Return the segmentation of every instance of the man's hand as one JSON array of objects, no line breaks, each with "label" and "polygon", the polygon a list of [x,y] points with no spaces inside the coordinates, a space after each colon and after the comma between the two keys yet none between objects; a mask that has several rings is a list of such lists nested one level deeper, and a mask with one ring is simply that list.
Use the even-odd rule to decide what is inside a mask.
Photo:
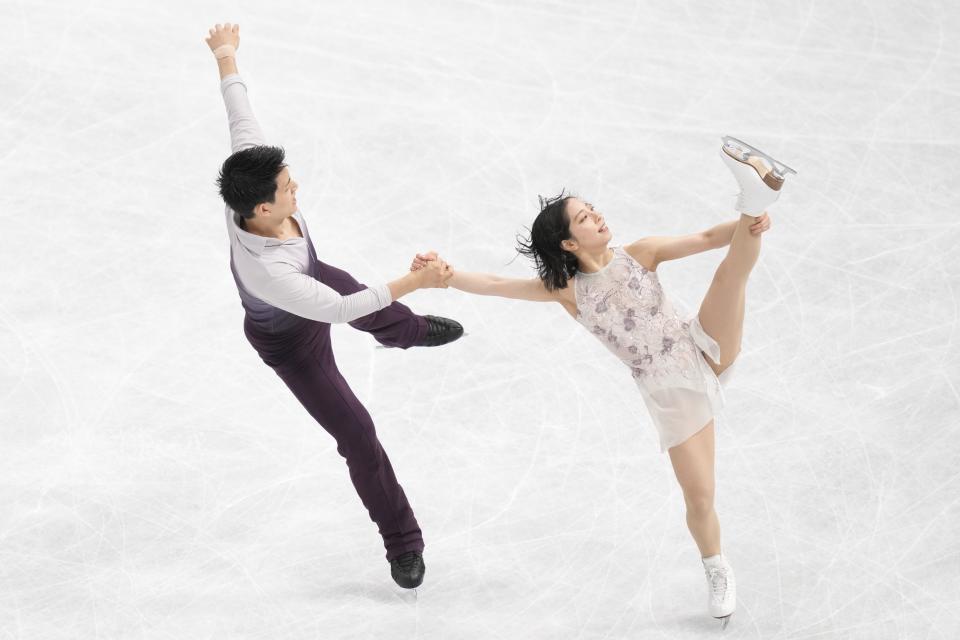
[{"label": "man's hand", "polygon": [[218,23],[214,28],[209,29],[209,36],[205,39],[212,52],[220,46],[225,45],[232,45],[235,49],[239,48],[239,25],[228,23],[222,25]]},{"label": "man's hand", "polygon": [[419,288],[448,288],[447,282],[454,274],[453,268],[433,253],[433,258],[423,266],[417,269],[411,267],[411,271],[419,271],[417,275],[419,282]]},{"label": "man's hand", "polygon": [[410,269],[412,271],[417,271],[426,266],[428,262],[438,259],[438,255],[435,251],[431,251],[425,254],[416,254],[415,258],[412,263]]}]

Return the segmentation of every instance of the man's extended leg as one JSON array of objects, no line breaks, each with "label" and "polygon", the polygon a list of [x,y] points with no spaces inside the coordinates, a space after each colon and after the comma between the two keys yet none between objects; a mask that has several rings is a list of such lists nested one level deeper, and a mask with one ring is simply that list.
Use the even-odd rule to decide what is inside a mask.
[{"label": "man's extended leg", "polygon": [[345,458],[353,484],[372,520],[376,523],[383,538],[389,561],[408,551],[422,551],[424,547],[421,530],[403,490],[396,478],[390,461],[378,440],[372,419],[339,372],[328,340],[322,340],[314,349],[314,354],[299,365],[288,370],[277,370],[278,374],[305,408],[336,440],[338,452]]},{"label": "man's extended leg", "polygon": [[[416,314],[404,304],[395,301],[389,306],[348,323],[355,328],[370,333],[383,345],[405,349],[420,343],[427,334],[427,320],[422,316]],[[318,272],[314,277],[344,296],[367,288],[348,273],[318,260]]]},{"label": "man's extended leg", "polygon": [[[454,341],[463,335],[463,327],[453,319],[432,316],[420,316],[401,303],[394,301],[390,306],[350,322],[354,328],[371,333],[377,341],[386,346],[406,349],[412,346],[438,346]],[[340,293],[346,295],[367,288],[363,284],[355,280],[349,273],[317,260],[316,278]]]}]

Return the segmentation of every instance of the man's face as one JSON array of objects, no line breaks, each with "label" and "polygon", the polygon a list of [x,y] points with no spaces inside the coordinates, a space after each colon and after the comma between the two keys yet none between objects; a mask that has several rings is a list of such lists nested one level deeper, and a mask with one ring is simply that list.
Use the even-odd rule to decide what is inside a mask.
[{"label": "man's face", "polygon": [[273,203],[262,203],[265,214],[267,211],[271,217],[279,219],[284,219],[293,215],[297,210],[296,192],[299,184],[292,180],[288,167],[284,167],[282,171],[275,177],[277,188]]}]

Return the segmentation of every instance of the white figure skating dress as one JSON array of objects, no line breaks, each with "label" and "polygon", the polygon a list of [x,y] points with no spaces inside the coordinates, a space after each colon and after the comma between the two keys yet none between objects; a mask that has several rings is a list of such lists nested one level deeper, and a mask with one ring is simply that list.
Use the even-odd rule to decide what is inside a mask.
[{"label": "white figure skating dress", "polygon": [[713,418],[718,417],[725,403],[723,390],[732,368],[725,370],[718,379],[703,356],[705,352],[717,364],[720,360],[719,344],[703,330],[696,313],[689,319],[681,319],[674,306],[664,293],[655,271],[648,271],[621,247],[612,247],[615,256],[604,268],[594,273],[578,272],[573,278],[577,309],[577,321],[582,324],[630,368],[659,435],[661,452],[680,444],[699,431]]}]

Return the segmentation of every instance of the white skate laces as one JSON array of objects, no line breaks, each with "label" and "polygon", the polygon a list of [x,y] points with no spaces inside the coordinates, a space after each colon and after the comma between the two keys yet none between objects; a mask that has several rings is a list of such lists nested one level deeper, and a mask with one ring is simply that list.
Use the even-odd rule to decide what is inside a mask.
[{"label": "white skate laces", "polygon": [[786,177],[791,173],[796,174],[796,171],[756,148],[733,137],[722,136],[723,145],[720,154],[724,163],[731,171],[740,186],[740,190],[735,207],[738,212],[753,216],[760,216],[767,207],[777,200]]},{"label": "white skate laces", "polygon": [[715,568],[711,567],[706,570],[707,579],[710,586],[711,596],[711,601],[713,605],[722,606],[729,595],[728,582],[728,575],[726,569]]},{"label": "white skate laces", "polygon": [[722,556],[718,555],[703,559],[704,569],[708,587],[708,607],[710,615],[721,620],[721,624],[725,627],[736,606],[736,587],[733,569]]}]

